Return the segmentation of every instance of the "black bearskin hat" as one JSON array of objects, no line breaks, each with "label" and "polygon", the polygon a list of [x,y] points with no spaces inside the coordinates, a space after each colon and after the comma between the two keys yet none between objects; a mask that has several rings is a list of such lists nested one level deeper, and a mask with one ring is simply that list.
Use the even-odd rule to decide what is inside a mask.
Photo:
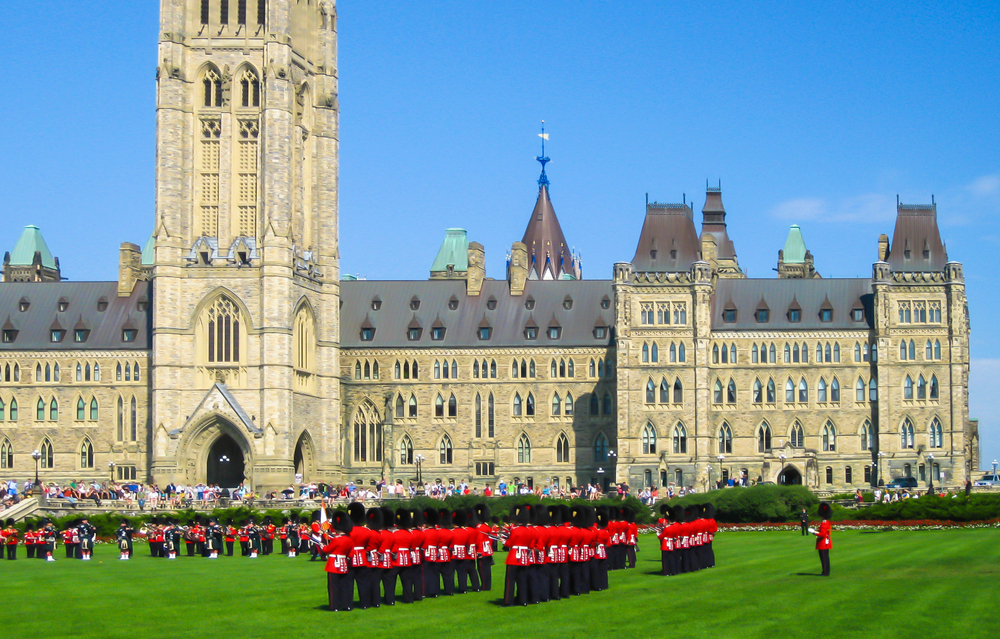
[{"label": "black bearskin hat", "polygon": [[263,520],[263,524],[267,525],[271,525],[272,523],[272,519],[270,516],[266,516]]},{"label": "black bearskin hat", "polygon": [[699,518],[700,514],[700,509],[695,505],[689,505],[685,507],[685,520],[689,522],[694,521]]},{"label": "black bearskin hat", "polygon": [[395,511],[394,516],[395,526],[400,529],[404,530],[409,529],[412,517],[410,511],[404,508],[400,508]]},{"label": "black bearskin hat", "polygon": [[706,519],[715,519],[716,513],[716,509],[715,505],[711,503],[708,503],[704,505],[703,516]]},{"label": "black bearskin hat", "polygon": [[596,522],[599,528],[603,529],[607,527],[609,520],[608,508],[605,506],[598,506],[595,511]]},{"label": "black bearskin hat", "polygon": [[370,508],[365,514],[365,523],[370,530],[377,531],[381,530],[383,526],[383,515],[380,508]]},{"label": "black bearskin hat", "polygon": [[660,514],[664,516],[667,516],[669,512],[670,508],[670,506],[666,503],[664,503],[660,505],[659,510]]},{"label": "black bearskin hat", "polygon": [[559,505],[552,505],[547,507],[547,515],[548,519],[547,524],[550,525],[558,526],[562,524],[562,512]]},{"label": "black bearskin hat", "polygon": [[353,527],[352,521],[349,514],[339,510],[334,512],[332,520],[332,525],[334,529],[343,533],[348,534],[350,533]]},{"label": "black bearskin hat", "polygon": [[[501,522],[500,518],[496,516],[492,516],[490,519],[490,524],[495,525],[499,525]],[[509,520],[509,519],[510,518],[505,516],[504,521],[504,523]]]},{"label": "black bearskin hat", "polygon": [[395,515],[394,511],[390,508],[383,506],[378,509],[382,512],[382,524],[384,529],[392,528],[395,524]]},{"label": "black bearskin hat", "polygon": [[365,524],[365,506],[359,502],[354,502],[349,504],[347,510],[352,522],[356,526],[361,526]]},{"label": "black bearskin hat", "polygon": [[478,503],[474,508],[477,517],[480,522],[485,522],[490,521],[491,517],[491,509],[487,504],[483,503]]},{"label": "black bearskin hat", "polygon": [[439,513],[436,509],[432,508],[427,508],[423,510],[423,521],[425,525],[432,527],[437,526],[440,518]]},{"label": "black bearskin hat", "polygon": [[471,528],[475,528],[480,522],[477,514],[475,508],[465,508],[466,518],[466,526]]},{"label": "black bearskin hat", "polygon": [[467,525],[467,514],[465,509],[460,508],[455,510],[451,514],[451,520],[453,525],[457,527],[463,527]]},{"label": "black bearskin hat", "polygon": [[409,511],[410,515],[410,526],[414,528],[420,526],[425,525],[426,521],[424,517],[423,511],[419,509],[412,509]]},{"label": "black bearskin hat", "polygon": [[519,504],[514,507],[513,516],[514,523],[525,525],[531,523],[532,517],[532,508],[530,504]]},{"label": "black bearskin hat", "polygon": [[123,518],[120,522],[120,526],[125,526],[129,525],[130,522],[129,521],[127,518]]},{"label": "black bearskin hat", "polygon": [[635,523],[635,513],[631,508],[625,507],[622,511],[622,516],[624,520],[628,523]]},{"label": "black bearskin hat", "polygon": [[818,508],[818,514],[821,519],[826,520],[830,519],[832,515],[832,509],[831,505],[827,502],[821,502]]},{"label": "black bearskin hat", "polygon": [[438,525],[445,528],[452,528],[452,512],[445,508],[443,508],[438,511]]},{"label": "black bearskin hat", "polygon": [[5,525],[8,526],[13,526],[14,524],[15,523],[13,518],[9,518],[5,521]]},{"label": "black bearskin hat", "polygon": [[572,522],[572,510],[569,505],[565,504],[559,504],[559,506],[561,513],[560,519],[562,524],[567,524]]},{"label": "black bearskin hat", "polygon": [[671,515],[670,519],[678,523],[684,523],[687,521],[686,516],[686,510],[684,506],[678,505],[671,508]]}]

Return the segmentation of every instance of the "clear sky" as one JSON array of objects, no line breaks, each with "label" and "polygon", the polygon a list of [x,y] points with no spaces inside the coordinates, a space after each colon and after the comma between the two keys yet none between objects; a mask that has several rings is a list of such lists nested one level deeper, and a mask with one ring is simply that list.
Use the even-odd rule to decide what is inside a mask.
[{"label": "clear sky", "polygon": [[[488,276],[502,278],[509,245],[521,238],[536,197],[538,126],[546,119],[552,200],[568,241],[583,254],[585,278],[610,278],[614,262],[632,259],[646,200],[704,202],[704,180],[721,181],[730,229],[742,265],[752,277],[770,277],[790,224],[798,222],[823,276],[869,277],[880,233],[892,234],[896,194],[906,203],[937,201],[940,226],[950,257],[965,264],[972,323],[972,415],[981,419],[983,462],[1000,456],[1000,342],[991,320],[1000,315],[995,259],[1000,243],[1000,3],[588,2],[339,2],[341,141],[341,270],[372,279],[425,279],[446,227],[461,226],[486,247]],[[0,116],[0,250],[11,250],[24,224],[39,224],[66,277],[76,280],[115,279],[120,241],[144,242],[153,227],[158,2],[118,0],[103,2],[3,3],[0,16],[8,27],[0,44],[5,73]]]}]

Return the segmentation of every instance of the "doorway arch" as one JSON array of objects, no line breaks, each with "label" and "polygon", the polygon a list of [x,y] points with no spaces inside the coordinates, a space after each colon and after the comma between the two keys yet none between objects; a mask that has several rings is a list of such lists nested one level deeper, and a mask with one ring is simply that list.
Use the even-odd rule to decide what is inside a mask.
[{"label": "doorway arch", "polygon": [[294,472],[296,477],[301,476],[301,483],[309,483],[315,467],[315,452],[311,436],[309,435],[308,431],[303,431],[297,441],[294,451],[293,458]]},{"label": "doorway arch", "polygon": [[218,484],[222,488],[234,489],[244,482],[245,472],[245,459],[241,447],[229,434],[223,433],[213,442],[209,450],[206,466],[207,484],[212,485]]},{"label": "doorway arch", "polygon": [[795,466],[786,466],[779,474],[777,478],[777,483],[780,485],[802,485],[802,474]]}]

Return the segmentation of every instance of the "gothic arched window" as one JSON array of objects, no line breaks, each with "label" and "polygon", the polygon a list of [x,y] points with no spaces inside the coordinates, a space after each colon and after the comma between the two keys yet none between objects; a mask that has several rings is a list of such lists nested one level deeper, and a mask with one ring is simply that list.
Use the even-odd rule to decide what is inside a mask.
[{"label": "gothic arched window", "polygon": [[40,448],[41,455],[40,464],[41,468],[45,469],[49,469],[53,468],[53,448],[50,440],[46,438],[43,442]]},{"label": "gothic arched window", "polygon": [[771,428],[767,422],[763,422],[758,430],[757,437],[757,450],[762,453],[771,449],[772,437]]},{"label": "gothic arched window", "polygon": [[80,458],[80,467],[86,469],[90,469],[94,467],[94,451],[93,446],[89,439],[85,439],[81,445]]},{"label": "gothic arched window", "polygon": [[912,423],[909,418],[905,418],[900,429],[900,447],[906,449],[910,449],[914,448],[914,431]]},{"label": "gothic arched window", "polygon": [[930,446],[933,448],[939,448],[943,447],[943,431],[941,423],[939,419],[936,416],[932,421],[930,427]]},{"label": "gothic arched window", "polygon": [[804,447],[804,432],[801,426],[797,421],[793,425],[791,433],[791,447],[801,448]]},{"label": "gothic arched window", "polygon": [[594,461],[598,463],[607,461],[608,457],[609,441],[606,435],[602,432],[600,432],[595,440],[594,449]]},{"label": "gothic arched window", "polygon": [[353,458],[355,462],[381,462],[383,445],[381,420],[377,410],[371,402],[365,401],[358,407],[353,424]]},{"label": "gothic arched window", "polygon": [[657,436],[655,428],[651,423],[647,423],[642,432],[642,450],[643,454],[656,454],[656,442]]},{"label": "gothic arched window", "polygon": [[836,451],[836,431],[834,426],[831,421],[827,421],[823,429],[822,437],[823,445],[823,450],[829,452]]},{"label": "gothic arched window", "polygon": [[678,454],[683,454],[687,452],[686,439],[686,429],[679,421],[673,431],[673,453]]},{"label": "gothic arched window", "polygon": [[449,465],[453,463],[453,447],[451,438],[446,433],[442,438],[439,444],[439,463],[442,465]]},{"label": "gothic arched window", "polygon": [[562,432],[556,442],[557,458],[557,463],[568,463],[570,460],[570,450],[567,436]]},{"label": "gothic arched window", "polygon": [[203,106],[208,107],[221,107],[223,103],[223,96],[222,81],[217,72],[213,69],[208,69],[203,76]]},{"label": "gothic arched window", "polygon": [[404,435],[399,442],[398,448],[399,456],[399,463],[402,465],[410,465],[414,463],[413,446],[412,441],[409,435]]},{"label": "gothic arched window", "polygon": [[518,463],[530,463],[531,459],[531,445],[527,434],[522,433],[518,440],[517,447]]},{"label": "gothic arched window", "polygon": [[205,323],[208,363],[238,363],[241,359],[240,347],[241,343],[241,318],[238,306],[229,298],[223,295],[214,301],[207,310]]},{"label": "gothic arched window", "polygon": [[1,444],[0,442],[0,469],[12,469],[14,464],[13,448],[9,439],[5,438]]},{"label": "gothic arched window", "polygon": [[261,89],[259,80],[256,74],[250,69],[244,69],[239,78],[239,84],[241,92],[241,104],[243,108],[259,107],[261,100]]},{"label": "gothic arched window", "polygon": [[732,453],[732,433],[731,429],[727,423],[723,423],[718,432],[718,453],[723,454],[728,454]]}]

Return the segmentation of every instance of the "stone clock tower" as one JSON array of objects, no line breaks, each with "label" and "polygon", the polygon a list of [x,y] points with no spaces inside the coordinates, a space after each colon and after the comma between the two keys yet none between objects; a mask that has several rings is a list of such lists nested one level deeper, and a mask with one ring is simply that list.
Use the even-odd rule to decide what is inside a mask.
[{"label": "stone clock tower", "polygon": [[216,483],[231,489],[243,481],[257,490],[287,485],[300,473],[304,479],[336,479],[342,456],[339,378],[338,113],[336,10],[333,0],[162,0],[157,77],[157,141],[151,440],[151,473],[153,482]]}]

